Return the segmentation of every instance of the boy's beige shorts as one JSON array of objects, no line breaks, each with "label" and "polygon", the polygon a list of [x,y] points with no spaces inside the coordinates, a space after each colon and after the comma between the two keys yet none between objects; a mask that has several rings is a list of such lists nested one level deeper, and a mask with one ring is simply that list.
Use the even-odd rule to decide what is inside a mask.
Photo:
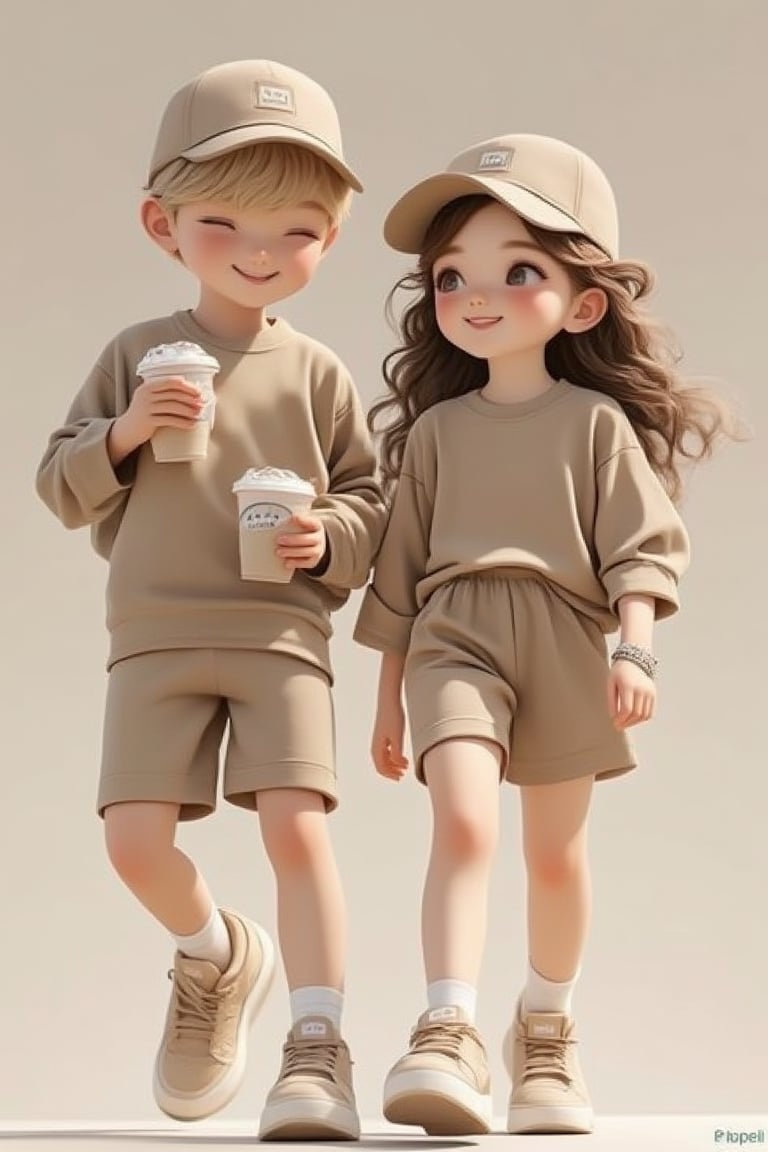
[{"label": "boy's beige shorts", "polygon": [[492,571],[455,579],[435,591],[414,623],[405,668],[405,689],[413,753],[418,777],[423,781],[423,756],[438,743],[451,738],[480,738],[496,742],[504,751],[504,777],[515,784],[557,783],[593,774],[598,780],[624,773],[637,764],[628,736],[614,729],[607,702],[608,659],[605,638],[598,624],[563,601],[544,580]]},{"label": "boy's beige shorts", "polygon": [[207,815],[216,807],[220,751],[225,732],[229,734],[222,761],[222,792],[225,799],[238,806],[255,810],[261,789],[298,788],[323,794],[328,811],[337,806],[334,713],[329,678],[322,670],[294,656],[273,651],[182,649],[151,652],[118,661],[109,673],[98,798],[99,814],[110,804],[132,801],[160,801],[181,804],[180,819],[191,820]]}]

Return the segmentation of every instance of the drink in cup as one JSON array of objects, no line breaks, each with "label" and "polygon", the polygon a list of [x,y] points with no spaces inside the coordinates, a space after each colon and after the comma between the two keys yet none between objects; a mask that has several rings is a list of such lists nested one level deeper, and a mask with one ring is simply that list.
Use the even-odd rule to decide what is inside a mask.
[{"label": "drink in cup", "polygon": [[313,485],[290,470],[268,467],[260,469],[250,469],[232,486],[238,500],[240,565],[242,579],[288,583],[292,575],[275,551],[278,537],[286,533],[286,523],[293,514],[309,513],[316,494]]},{"label": "drink in cup", "polygon": [[145,381],[155,381],[169,377],[182,377],[197,388],[205,402],[194,425],[188,428],[158,427],[151,440],[154,457],[159,462],[173,462],[188,461],[205,457],[213,424],[215,404],[213,380],[220,367],[218,361],[197,344],[185,341],[156,345],[147,351],[137,366],[136,372]]}]

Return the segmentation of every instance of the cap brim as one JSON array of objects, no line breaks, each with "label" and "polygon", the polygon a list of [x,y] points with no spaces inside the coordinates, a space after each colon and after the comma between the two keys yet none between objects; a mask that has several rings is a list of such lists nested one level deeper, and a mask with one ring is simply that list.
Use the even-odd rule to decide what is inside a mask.
[{"label": "cap brim", "polygon": [[401,197],[387,215],[383,228],[385,241],[395,250],[414,254],[421,250],[425,234],[433,218],[439,210],[454,199],[473,194],[486,194],[512,209],[528,222],[554,231],[583,233],[583,228],[567,213],[521,186],[497,179],[456,173],[443,173],[424,179]]},{"label": "cap brim", "polygon": [[356,174],[347,166],[341,158],[319,139],[285,125],[277,124],[255,124],[236,128],[200,143],[182,153],[183,158],[193,161],[212,159],[253,143],[268,141],[294,143],[303,147],[322,158],[349,183],[356,192],[363,192],[363,186]]}]

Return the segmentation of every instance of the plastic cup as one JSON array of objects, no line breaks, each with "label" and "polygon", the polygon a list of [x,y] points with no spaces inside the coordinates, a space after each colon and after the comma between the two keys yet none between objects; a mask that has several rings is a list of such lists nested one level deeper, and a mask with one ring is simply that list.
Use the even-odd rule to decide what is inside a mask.
[{"label": "plastic cup", "polygon": [[198,345],[191,342],[182,341],[154,346],[148,350],[137,366],[136,373],[146,381],[155,381],[170,377],[182,377],[188,382],[196,386],[205,402],[194,425],[188,428],[159,427],[150,439],[155,460],[159,462],[183,462],[204,458],[207,454],[211,430],[213,426],[215,409],[214,378],[220,367],[219,362]]},{"label": "plastic cup", "polygon": [[242,579],[286,583],[290,581],[292,574],[275,552],[278,537],[286,532],[286,522],[295,514],[309,513],[316,494],[313,485],[289,470],[268,467],[261,469],[250,469],[232,486],[238,502],[240,571]]}]

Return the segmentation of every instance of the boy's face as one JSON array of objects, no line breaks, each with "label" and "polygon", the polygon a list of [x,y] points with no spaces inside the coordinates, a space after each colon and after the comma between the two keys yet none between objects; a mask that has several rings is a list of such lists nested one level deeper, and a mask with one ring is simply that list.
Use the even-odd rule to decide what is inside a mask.
[{"label": "boy's face", "polygon": [[258,208],[239,208],[228,202],[209,200],[181,206],[173,218],[155,202],[144,205],[144,222],[148,232],[166,251],[175,252],[200,283],[202,307],[209,301],[219,310],[229,304],[239,311],[260,310],[299,291],[310,281],[324,253],[335,238],[337,229],[332,226],[325,210],[315,203],[306,203],[269,210]]}]

